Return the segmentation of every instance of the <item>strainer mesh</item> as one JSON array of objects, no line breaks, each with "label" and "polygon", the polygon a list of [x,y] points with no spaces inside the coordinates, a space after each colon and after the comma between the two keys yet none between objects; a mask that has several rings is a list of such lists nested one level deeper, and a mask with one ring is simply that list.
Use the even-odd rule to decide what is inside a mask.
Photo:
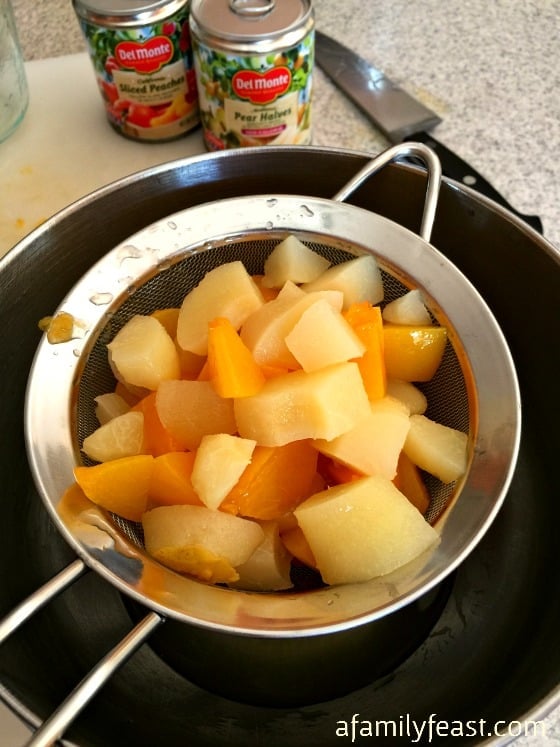
[{"label": "strainer mesh", "polygon": [[[85,437],[99,426],[95,416],[95,396],[114,390],[116,383],[108,363],[106,346],[125,323],[136,314],[151,314],[155,309],[178,307],[187,293],[199,283],[206,273],[222,263],[241,260],[250,274],[262,273],[265,259],[281,238],[259,234],[237,238],[233,241],[205,245],[179,258],[175,262],[151,277],[142,279],[119,306],[111,310],[97,336],[84,366],[78,388],[76,420],[76,436],[80,445]],[[469,406],[464,377],[457,355],[452,345],[448,342],[442,363],[435,377],[428,383],[419,386],[427,396],[429,405],[427,415],[440,423],[469,432]],[[454,485],[445,485],[426,473],[425,479],[432,500],[425,518],[433,523],[443,510],[454,491]],[[326,242],[321,236],[320,240],[303,240],[309,247],[326,258],[334,265],[365,252],[358,247],[347,245],[342,248]],[[402,295],[410,288],[382,267],[382,273],[386,303]],[[113,516],[115,522],[125,536],[137,546],[143,547],[142,525]],[[84,455],[83,462],[88,465],[88,460]]]}]

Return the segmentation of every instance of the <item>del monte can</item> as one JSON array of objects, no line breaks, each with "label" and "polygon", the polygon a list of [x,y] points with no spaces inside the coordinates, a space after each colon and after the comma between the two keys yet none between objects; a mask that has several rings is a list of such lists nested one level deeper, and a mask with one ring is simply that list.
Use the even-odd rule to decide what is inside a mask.
[{"label": "del monte can", "polygon": [[190,0],[72,0],[86,41],[109,123],[122,135],[142,141],[160,142],[180,137],[200,123],[188,19]]},{"label": "del monte can", "polygon": [[311,142],[311,95],[314,49],[314,23],[311,0],[192,0],[190,24],[201,118],[207,148],[211,150],[272,144],[307,144]]}]

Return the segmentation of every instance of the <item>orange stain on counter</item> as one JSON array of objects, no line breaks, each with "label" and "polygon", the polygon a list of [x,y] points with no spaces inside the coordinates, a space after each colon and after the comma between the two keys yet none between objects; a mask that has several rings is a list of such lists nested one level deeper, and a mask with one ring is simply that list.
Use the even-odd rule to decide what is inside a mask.
[{"label": "orange stain on counter", "polygon": [[6,185],[6,194],[11,196],[4,200],[0,210],[0,231],[2,238],[0,245],[0,257],[30,232],[44,223],[48,216],[42,215],[33,215],[33,206],[35,194],[37,190],[37,171],[34,166],[29,163],[23,165],[15,172],[11,182]]},{"label": "orange stain on counter", "polygon": [[[23,166],[19,170],[19,174],[25,177],[33,177],[35,172],[32,165],[28,164]],[[28,222],[25,218],[18,216],[15,220],[15,227],[20,230],[26,229],[26,223]],[[27,231],[31,231],[44,223],[46,219],[46,216],[42,216],[27,227]]]}]

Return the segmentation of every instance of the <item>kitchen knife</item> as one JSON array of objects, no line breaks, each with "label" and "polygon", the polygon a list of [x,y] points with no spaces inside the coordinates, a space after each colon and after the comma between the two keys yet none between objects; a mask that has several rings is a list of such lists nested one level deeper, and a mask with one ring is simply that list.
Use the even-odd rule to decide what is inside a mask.
[{"label": "kitchen knife", "polygon": [[431,148],[439,157],[444,175],[475,189],[504,207],[542,233],[542,223],[538,216],[522,214],[513,208],[501,194],[482,176],[466,162],[430,135],[428,131],[442,121],[440,117],[388,79],[383,72],[345,46],[321,32],[315,31],[315,49],[316,61],[322,69],[334,82],[374,123],[393,144],[408,141],[422,142]]}]

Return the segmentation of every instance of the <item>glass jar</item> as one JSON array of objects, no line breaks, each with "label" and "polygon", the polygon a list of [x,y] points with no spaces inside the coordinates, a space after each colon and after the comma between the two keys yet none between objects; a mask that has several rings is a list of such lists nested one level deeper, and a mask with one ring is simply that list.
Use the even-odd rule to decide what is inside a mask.
[{"label": "glass jar", "polygon": [[27,109],[29,98],[28,88],[23,58],[16,27],[13,11],[10,0],[0,0],[0,142],[8,138],[21,122]]}]

